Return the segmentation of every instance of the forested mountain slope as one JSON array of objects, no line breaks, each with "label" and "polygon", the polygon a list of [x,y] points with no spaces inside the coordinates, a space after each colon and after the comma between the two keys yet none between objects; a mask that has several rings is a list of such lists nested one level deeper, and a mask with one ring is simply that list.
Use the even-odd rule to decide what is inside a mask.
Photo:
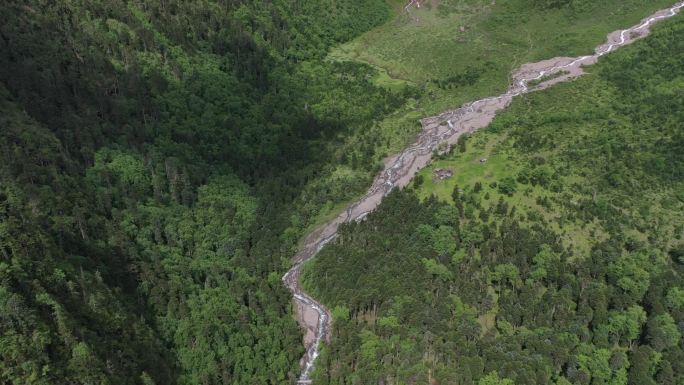
[{"label": "forested mountain slope", "polygon": [[[0,11],[0,384],[227,384],[286,383],[296,376],[302,351],[301,333],[291,314],[290,297],[279,279],[303,230],[326,202],[344,199],[362,188],[373,163],[365,160],[352,177],[336,172],[339,157],[346,155],[337,138],[353,135],[404,101],[404,90],[392,93],[369,84],[370,68],[355,64],[328,64],[321,60],[330,45],[340,43],[384,21],[389,12],[383,1],[197,1],[4,1]],[[372,155],[372,148],[357,155],[361,162]]]},{"label": "forested mountain slope", "polygon": [[[364,222],[344,225],[337,240],[325,247],[306,269],[304,282],[310,293],[331,308],[335,318],[331,345],[326,347],[315,376],[318,384],[635,384],[680,384],[684,382],[684,130],[684,95],[681,91],[684,78],[684,18],[677,16],[657,27],[650,37],[606,57],[583,78],[519,98],[486,129],[462,141],[451,153],[441,157],[419,174],[410,188],[392,193]],[[437,168],[453,170],[454,177],[441,182],[434,174]]]},{"label": "forested mountain slope", "polygon": [[[543,33],[494,53],[500,78],[483,76],[457,90],[458,74],[469,65],[465,61],[427,82],[384,84],[377,68],[354,61],[330,61],[329,50],[389,20],[391,10],[384,0],[203,0],[59,1],[10,0],[0,3],[0,384],[291,384],[299,371],[303,336],[292,316],[291,297],[280,280],[305,231],[366,189],[385,152],[413,136],[426,105],[440,95],[465,96],[505,85],[509,55],[548,39]],[[605,301],[591,307],[598,316],[564,322],[569,345],[581,339],[582,352],[562,355],[544,369],[521,369],[543,380],[563,375],[572,381],[586,381],[588,358],[613,353],[617,376],[629,373],[626,363],[659,380],[679,377],[681,354],[669,341],[681,319],[681,286],[669,283],[679,277],[681,219],[669,213],[681,211],[678,169],[681,139],[673,128],[682,119],[663,113],[679,106],[678,80],[664,68],[681,66],[681,57],[662,54],[682,31],[673,27],[649,44],[654,54],[611,59],[645,80],[642,85],[603,70],[579,88],[565,87],[556,98],[575,98],[572,108],[595,107],[549,118],[552,123],[594,117],[623,136],[569,134],[558,139],[545,124],[544,110],[568,104],[532,98],[522,102],[482,140],[484,148],[465,144],[464,158],[495,147],[511,155],[514,163],[488,162],[494,169],[482,186],[495,202],[502,193],[513,194],[506,209],[477,203],[475,180],[462,180],[456,207],[433,200],[422,204],[414,197],[454,190],[453,182],[437,186],[427,180],[412,193],[397,193],[374,219],[379,227],[348,228],[368,238],[368,271],[333,260],[329,250],[310,274],[326,302],[338,305],[338,333],[319,376],[332,382],[469,381],[500,367],[475,350],[515,352],[540,341],[525,333],[536,328],[508,313],[525,285],[489,277],[483,261],[497,271],[493,252],[483,252],[483,244],[530,185],[535,211],[516,205],[531,233],[519,237],[525,251],[510,262],[526,278],[524,257],[537,252],[543,238],[554,255],[584,275],[567,283],[551,273],[533,279],[534,287],[569,302],[586,293],[586,281]],[[534,54],[562,53],[568,40],[576,50],[590,47],[622,19],[634,21],[666,1],[580,1],[466,1],[462,3],[496,17],[485,26],[503,29],[525,24],[531,14],[540,22],[581,14],[593,25],[587,39],[576,39],[574,19],[553,29],[558,43]],[[633,338],[608,336],[593,343],[593,323],[631,314],[652,331]],[[642,256],[631,281],[611,273],[602,287],[603,267],[612,270],[621,246]],[[651,283],[663,282],[640,299],[612,299],[620,286],[642,282],[647,273]],[[594,144],[605,150],[600,165],[622,164],[608,180],[581,149],[594,154]],[[411,270],[389,258],[411,239]],[[596,269],[584,263],[590,250],[603,246],[606,262]],[[521,361],[507,353],[500,375],[513,378]],[[411,212],[389,230],[382,228],[394,207]],[[537,134],[527,137],[526,107],[541,111],[534,120]],[[462,290],[452,300],[459,322],[437,315],[453,311],[443,297]],[[642,143],[631,129],[653,129],[652,142]],[[659,178],[645,179],[645,164],[657,164]],[[453,333],[446,357],[440,349],[443,333]],[[606,221],[589,237],[591,214]],[[380,267],[408,275],[402,285]],[[585,90],[589,85],[602,97],[599,106]],[[386,309],[396,297],[405,314]],[[562,159],[550,156],[566,140]],[[658,202],[655,213],[637,202]],[[617,4],[617,18],[601,17]],[[643,147],[640,157],[626,157],[632,149]],[[548,318],[571,311],[560,305]],[[637,101],[654,110],[640,115]],[[456,276],[473,274],[474,280],[458,281]],[[442,98],[438,102],[453,105],[456,99]],[[568,209],[562,221],[552,215]],[[376,254],[380,241],[388,254]],[[563,166],[562,160],[585,160]],[[529,168],[502,167],[529,163]],[[333,247],[360,247],[347,242]],[[412,304],[423,297],[428,305]],[[559,191],[566,181],[573,188]]]}]

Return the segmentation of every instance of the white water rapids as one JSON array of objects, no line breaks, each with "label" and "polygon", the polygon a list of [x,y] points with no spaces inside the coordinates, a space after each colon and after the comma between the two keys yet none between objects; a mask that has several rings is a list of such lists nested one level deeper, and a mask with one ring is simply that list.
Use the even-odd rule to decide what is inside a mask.
[{"label": "white water rapids", "polygon": [[[307,352],[302,361],[302,371],[297,383],[310,383],[310,378],[323,339],[327,339],[332,319],[330,312],[321,304],[304,292],[299,283],[302,264],[313,257],[329,242],[335,239],[340,224],[362,219],[379,205],[381,201],[393,188],[406,186],[418,170],[427,165],[438,146],[443,143],[453,145],[461,135],[487,126],[495,116],[496,112],[506,107],[514,97],[533,91],[539,90],[560,82],[582,75],[582,66],[593,64],[601,57],[648,34],[650,26],[656,22],[676,15],[684,6],[684,0],[667,9],[659,11],[631,28],[609,34],[607,42],[597,47],[594,54],[575,58],[556,58],[536,63],[523,65],[513,76],[513,83],[506,92],[498,96],[486,98],[468,103],[457,109],[421,121],[423,128],[416,141],[400,153],[386,160],[384,170],[377,176],[368,192],[338,216],[307,236],[304,247],[293,257],[293,267],[281,278],[293,295],[299,310],[300,322],[310,335],[306,343]],[[560,76],[544,81],[533,87],[528,86],[529,82],[542,80],[546,75],[556,75],[562,71],[566,71]],[[305,317],[307,312],[315,314],[317,319],[312,320]],[[408,7],[416,1],[412,0]]]}]

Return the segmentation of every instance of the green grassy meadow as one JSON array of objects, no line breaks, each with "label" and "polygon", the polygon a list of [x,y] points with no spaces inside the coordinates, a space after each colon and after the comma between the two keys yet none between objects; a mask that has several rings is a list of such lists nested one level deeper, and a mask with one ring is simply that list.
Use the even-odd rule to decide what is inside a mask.
[{"label": "green grassy meadow", "polygon": [[522,64],[559,56],[576,56],[592,52],[594,47],[602,43],[609,32],[630,26],[657,10],[671,5],[671,0],[640,1],[636,0],[610,0],[585,4],[574,8],[546,9],[530,6],[530,1],[521,0],[501,1],[482,0],[448,1],[430,1],[408,15],[404,11],[404,1],[389,0],[394,14],[388,22],[343,45],[332,49],[328,56],[330,61],[353,61],[369,64],[379,71],[374,78],[375,83],[396,92],[408,85],[418,87],[421,91],[419,96],[376,125],[373,130],[379,138],[377,155],[382,156],[397,152],[412,140],[420,128],[419,119],[436,114],[470,101],[503,92],[508,86],[511,72]]}]

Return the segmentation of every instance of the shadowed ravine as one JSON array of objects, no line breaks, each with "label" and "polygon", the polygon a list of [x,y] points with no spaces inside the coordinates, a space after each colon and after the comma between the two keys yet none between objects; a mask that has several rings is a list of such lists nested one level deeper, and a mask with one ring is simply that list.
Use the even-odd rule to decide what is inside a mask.
[{"label": "shadowed ravine", "polygon": [[[327,339],[331,323],[331,315],[325,307],[303,291],[299,281],[302,264],[316,255],[324,245],[335,238],[340,224],[363,219],[368,213],[377,208],[381,201],[393,188],[406,186],[417,171],[427,165],[440,144],[453,145],[462,134],[472,132],[489,124],[497,112],[509,105],[513,98],[522,94],[546,88],[557,83],[569,80],[583,74],[582,66],[594,64],[600,57],[649,34],[651,25],[658,21],[674,16],[684,7],[684,0],[667,9],[659,11],[643,20],[636,26],[609,34],[607,42],[597,47],[594,54],[575,58],[560,57],[536,63],[526,64],[513,74],[513,83],[506,92],[498,96],[486,98],[465,104],[461,107],[421,121],[423,129],[415,142],[400,153],[385,160],[385,168],[375,179],[369,191],[338,216],[307,236],[303,247],[293,258],[293,266],[282,278],[284,283],[293,294],[300,324],[306,329],[305,344],[308,351],[302,360],[302,370],[298,383],[308,383],[323,339]],[[565,71],[562,75],[543,82],[533,87],[527,85],[530,81],[539,80],[548,75],[556,74],[561,71]]]}]

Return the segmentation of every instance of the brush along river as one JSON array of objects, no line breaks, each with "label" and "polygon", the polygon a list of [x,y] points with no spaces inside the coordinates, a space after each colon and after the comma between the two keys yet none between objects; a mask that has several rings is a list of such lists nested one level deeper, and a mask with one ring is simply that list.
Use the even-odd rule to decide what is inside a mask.
[{"label": "brush along river", "polygon": [[[302,360],[302,371],[297,383],[310,383],[310,378],[322,341],[328,337],[332,319],[330,312],[320,303],[304,292],[299,281],[303,263],[312,258],[329,242],[336,238],[338,227],[343,223],[362,220],[367,214],[379,206],[382,200],[393,188],[406,186],[417,171],[427,165],[438,146],[454,145],[460,136],[487,126],[498,111],[508,106],[514,97],[530,92],[540,90],[582,75],[584,66],[596,63],[600,57],[649,34],[651,25],[659,21],[676,15],[684,6],[684,0],[669,8],[657,12],[633,27],[609,34],[607,42],[597,47],[594,54],[575,58],[561,57],[524,65],[513,74],[512,84],[504,94],[468,103],[457,109],[448,111],[436,116],[421,120],[423,129],[415,142],[400,153],[386,159],[384,169],[376,178],[366,194],[348,207],[345,211],[307,236],[303,247],[293,258],[292,268],[281,279],[293,294],[299,321],[302,327],[306,329],[305,344],[307,351]],[[529,86],[530,81],[535,85]]]}]

